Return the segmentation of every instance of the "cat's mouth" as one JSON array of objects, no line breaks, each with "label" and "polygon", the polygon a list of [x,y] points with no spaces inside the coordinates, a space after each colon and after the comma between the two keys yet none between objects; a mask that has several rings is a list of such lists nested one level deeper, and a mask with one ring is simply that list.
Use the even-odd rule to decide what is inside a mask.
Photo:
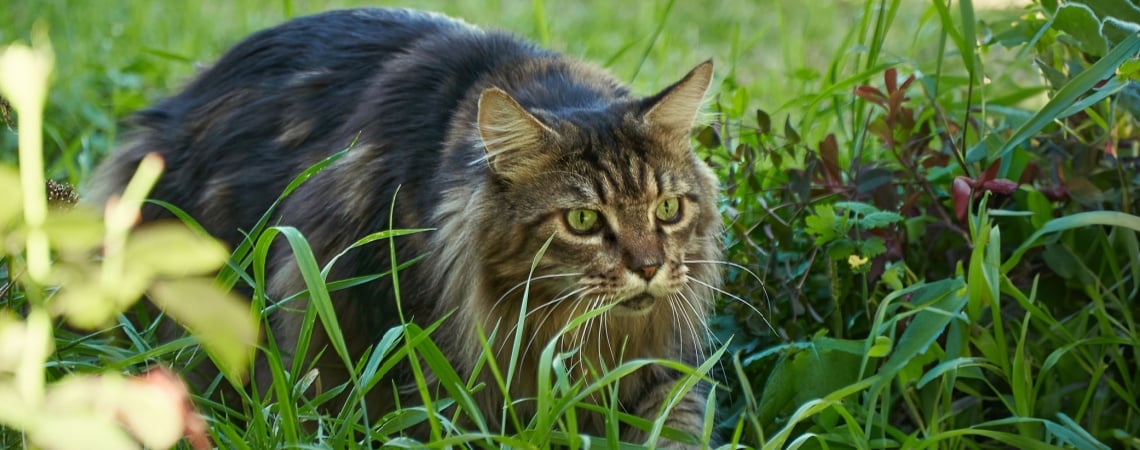
[{"label": "cat's mouth", "polygon": [[643,293],[623,300],[614,307],[612,311],[621,315],[640,315],[649,311],[653,305],[654,301],[653,297],[647,293]]}]

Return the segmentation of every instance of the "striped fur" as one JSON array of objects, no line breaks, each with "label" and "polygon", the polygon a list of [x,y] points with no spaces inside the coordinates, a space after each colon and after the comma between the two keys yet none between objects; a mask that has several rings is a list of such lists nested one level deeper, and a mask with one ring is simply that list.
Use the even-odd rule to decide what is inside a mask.
[{"label": "striped fur", "polygon": [[[100,167],[88,201],[101,202],[120,191],[143,154],[160,152],[169,167],[152,196],[176,204],[200,220],[208,231],[235,246],[296,173],[355,142],[347,155],[303,184],[279,207],[274,222],[302,230],[322,264],[363,235],[391,228],[435,228],[430,232],[396,239],[397,259],[427,258],[400,273],[404,315],[424,326],[452,313],[435,339],[462,376],[471,374],[482,353],[477,332],[498,330],[492,343],[499,367],[507,368],[516,318],[525,313],[520,372],[509,388],[513,400],[536,395],[535,369],[541,348],[554,338],[562,350],[579,349],[572,373],[589,379],[595,370],[635,358],[662,358],[697,364],[702,358],[705,315],[721,277],[714,265],[691,263],[720,259],[720,217],[715,206],[716,178],[689,148],[689,131],[713,72],[710,62],[697,66],[680,82],[651,97],[639,98],[603,71],[497,32],[487,32],[441,16],[401,10],[365,9],[332,12],[303,18],[255,34],[232,49],[179,94],[137,115],[130,139]],[[333,293],[334,303],[351,351],[357,356],[399,321],[390,278]],[[656,416],[679,374],[654,365],[622,380],[617,400],[629,414]],[[331,270],[329,280],[386,272],[391,258],[386,241],[348,252]],[[287,247],[273,248],[267,292],[271,299],[282,299],[305,288]],[[374,411],[417,402],[406,367],[369,394]],[[669,425],[697,434],[705,399],[699,389],[685,396],[669,417]],[[348,380],[319,328],[307,354],[324,350],[325,360],[317,361],[323,387]],[[303,315],[281,310],[271,317],[272,330],[285,350],[295,346]],[[483,370],[484,388],[475,399],[494,426],[505,398]],[[583,208],[597,211],[601,226],[588,234],[570,230],[566,213]],[[559,338],[556,333],[574,317],[609,303],[618,303],[610,311]],[[668,198],[679,198],[679,216],[664,221],[656,216],[659,203]],[[553,236],[549,248],[537,265],[523,312],[523,288],[536,253]],[[581,430],[601,435],[605,425],[587,416]],[[144,221],[168,218],[163,209],[147,206]],[[645,438],[638,430],[629,429],[626,439]],[[534,407],[524,400],[516,406],[525,414]],[[390,385],[402,386],[396,399]]]}]

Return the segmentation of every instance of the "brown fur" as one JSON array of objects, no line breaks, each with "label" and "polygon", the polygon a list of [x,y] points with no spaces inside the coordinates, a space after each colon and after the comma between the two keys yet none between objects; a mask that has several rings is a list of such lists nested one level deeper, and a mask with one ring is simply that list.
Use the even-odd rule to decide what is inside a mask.
[{"label": "brown fur", "polygon": [[[551,341],[560,352],[576,352],[569,365],[573,378],[590,381],[602,371],[635,359],[660,358],[694,364],[702,362],[705,315],[719,281],[721,219],[715,205],[716,179],[689,147],[690,128],[712,76],[711,62],[698,65],[680,82],[649,98],[636,98],[601,69],[438,16],[395,10],[356,10],[312,16],[257,34],[238,46],[179,95],[140,116],[141,130],[101,168],[92,198],[98,202],[121,190],[138,159],[149,151],[162,153],[170,168],[153,195],[183,207],[214,234],[235,245],[291,178],[332,152],[352,146],[347,155],[305,183],[280,206],[274,221],[303,231],[321,265],[366,234],[393,228],[435,228],[430,232],[395,239],[396,258],[401,261],[427,254],[422,261],[400,272],[404,318],[425,326],[450,315],[433,337],[462,378],[472,376],[484,355],[478,333],[493,334],[494,362],[505,372],[515,345],[522,351],[508,394],[523,417],[533,414],[540,352]],[[332,294],[339,321],[353,356],[359,356],[390,327],[399,324],[390,277]],[[680,373],[652,364],[622,379],[615,400],[626,413],[649,418],[659,415]],[[382,272],[389,268],[388,241],[351,251],[331,269],[329,280]],[[268,297],[281,300],[305,288],[289,248],[277,244],[269,261]],[[369,394],[370,410],[385,411],[418,401],[406,364]],[[688,392],[668,415],[667,425],[695,434],[701,431],[705,397],[701,388]],[[319,323],[306,354],[325,353],[317,365],[325,388],[349,380]],[[485,367],[477,376],[484,386],[474,397],[489,425],[496,428],[506,397]],[[281,310],[270,318],[280,349],[295,349],[303,314]],[[587,233],[573,230],[566,215],[584,209],[596,212],[599,223]],[[563,335],[559,334],[573,318],[609,304],[613,308]],[[584,414],[579,430],[598,435],[606,431],[600,417]],[[660,203],[677,197],[679,216],[662,219],[656,215]],[[623,439],[644,441],[644,432],[626,427]],[[513,342],[519,316],[524,314],[522,342]],[[548,239],[550,243],[530,278],[532,262]],[[268,370],[258,370],[257,385],[270,385]],[[163,210],[149,209],[145,221],[165,217]],[[303,311],[306,298],[288,306]]]}]

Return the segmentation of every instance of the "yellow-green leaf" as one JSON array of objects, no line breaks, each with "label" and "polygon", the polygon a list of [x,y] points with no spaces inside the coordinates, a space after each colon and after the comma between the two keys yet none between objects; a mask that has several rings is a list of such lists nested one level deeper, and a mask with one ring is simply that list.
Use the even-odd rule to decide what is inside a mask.
[{"label": "yellow-green leaf", "polygon": [[102,242],[104,231],[103,223],[95,212],[81,206],[64,210],[50,210],[43,228],[54,248],[61,250],[82,251],[96,247]]},{"label": "yellow-green leaf", "polygon": [[256,319],[251,313],[247,302],[235,295],[217,286],[212,279],[193,278],[156,282],[150,290],[151,298],[162,310],[189,329],[211,355],[221,370],[233,380],[241,379],[247,366],[252,346],[256,343],[257,333]]},{"label": "yellow-green leaf", "polygon": [[884,357],[889,354],[892,348],[892,342],[890,338],[885,336],[877,336],[873,344],[867,353],[869,357]]},{"label": "yellow-green leaf", "polygon": [[0,167],[0,192],[3,192],[5,197],[4,201],[0,202],[0,230],[13,222],[19,217],[22,210],[23,201],[19,175],[16,171],[8,167]]},{"label": "yellow-green leaf", "polygon": [[169,222],[148,225],[137,230],[128,237],[124,252],[125,268],[127,272],[138,270],[157,275],[180,276],[208,274],[222,266],[229,256],[229,252],[223,244],[211,238],[201,236],[180,223]]}]

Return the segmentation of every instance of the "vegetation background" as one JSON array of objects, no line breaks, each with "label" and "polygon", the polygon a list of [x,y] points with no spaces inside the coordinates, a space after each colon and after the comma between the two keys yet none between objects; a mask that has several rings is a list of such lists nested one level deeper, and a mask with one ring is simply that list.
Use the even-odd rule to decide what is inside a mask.
[{"label": "vegetation background", "polygon": [[[297,16],[337,7],[395,5],[438,11],[486,27],[510,30],[546,46],[607,66],[641,93],[653,92],[709,57],[718,65],[709,123],[695,134],[694,145],[722,176],[728,240],[726,291],[709,328],[717,358],[693,373],[718,381],[707,430],[726,443],[762,448],[1140,448],[1140,363],[1136,356],[1140,266],[1137,132],[1140,7],[1132,0],[1002,2],[891,0],[752,1],[384,2],[258,0],[196,2],[9,0],[0,14],[0,44],[36,41],[37,28],[49,36],[56,64],[43,117],[45,176],[80,186],[117,140],[130,113],[178,90],[195,73],[249,33]],[[103,319],[76,324],[70,292],[105,299],[130,297],[83,290],[85,277],[35,277],[32,238],[40,228],[53,238],[53,273],[87,274],[74,254],[119,235],[128,253],[150,241],[108,223],[96,233],[79,232],[98,220],[50,213],[41,225],[6,213],[0,206],[4,259],[0,267],[0,407],[0,447],[66,445],[52,440],[63,428],[81,446],[98,442],[158,446],[125,411],[142,403],[106,408],[106,401],[68,391],[111,392],[151,366],[203,358],[191,338],[158,344],[153,326],[139,326],[114,314],[130,306],[120,300]],[[251,398],[240,412],[203,401],[207,433],[219,446],[242,448],[455,445],[536,447],[585,445],[573,432],[574,407],[555,407],[516,430],[461,430],[423,409],[393,413],[374,425],[357,409],[328,418],[313,408],[323,400],[294,401],[309,380],[296,366],[274,401]],[[416,353],[431,361],[432,347],[415,338],[429,330],[405,329],[360,366],[362,376],[384,370],[387,361]],[[0,163],[16,166],[25,113],[11,88],[4,95]],[[258,269],[257,250],[279,233],[301,250],[286,230],[268,229],[230,257],[229,267]],[[141,285],[159,305],[174,289],[153,269]],[[419,444],[399,437],[400,429],[430,421],[436,440]],[[558,385],[551,404],[566,406],[591,386]],[[164,253],[200,248],[194,236],[178,235]],[[223,270],[222,285],[261,281],[238,270]],[[228,259],[206,251],[196,256],[209,274]],[[194,421],[170,411],[180,437]],[[313,293],[337,287],[318,277],[308,285]],[[440,404],[463,403],[461,390],[447,392]],[[43,326],[48,316],[64,316],[72,325]],[[232,299],[210,290],[220,309]],[[184,310],[165,313],[194,324]],[[618,445],[612,436],[593,445]]]}]

